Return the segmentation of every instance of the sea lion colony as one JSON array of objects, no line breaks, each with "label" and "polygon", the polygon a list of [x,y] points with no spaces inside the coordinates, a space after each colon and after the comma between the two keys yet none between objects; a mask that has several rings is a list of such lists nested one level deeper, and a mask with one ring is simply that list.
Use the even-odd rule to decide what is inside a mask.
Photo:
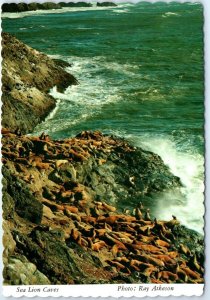
[{"label": "sea lion colony", "polygon": [[[114,276],[120,274],[129,275],[134,271],[139,277],[139,281],[154,283],[203,283],[203,266],[199,263],[196,253],[181,243],[177,245],[175,229],[180,223],[174,215],[170,221],[151,220],[149,209],[145,210],[141,202],[131,211],[127,210],[123,213],[119,213],[114,206],[107,203],[106,199],[102,201],[97,201],[91,197],[90,189],[75,180],[76,174],[75,162],[82,163],[93,155],[99,164],[106,164],[106,159],[97,158],[97,150],[107,154],[121,148],[123,153],[135,151],[135,147],[130,146],[126,141],[112,137],[104,136],[99,132],[83,132],[74,138],[54,141],[44,134],[39,137],[22,136],[19,132],[13,133],[6,129],[2,129],[2,160],[5,167],[10,168],[15,176],[24,181],[35,196],[43,205],[43,214],[41,226],[48,226],[49,230],[60,227],[64,232],[64,240],[67,246],[73,241],[87,251],[93,251],[99,259],[104,269]],[[65,180],[60,176],[60,171],[67,167],[71,167],[71,176]],[[38,225],[34,224],[34,229]]]}]

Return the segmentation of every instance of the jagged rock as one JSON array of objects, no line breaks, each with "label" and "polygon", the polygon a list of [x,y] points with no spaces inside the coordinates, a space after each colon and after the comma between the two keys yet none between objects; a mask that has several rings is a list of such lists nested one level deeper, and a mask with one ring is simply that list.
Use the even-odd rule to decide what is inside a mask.
[{"label": "jagged rock", "polygon": [[63,70],[61,66],[51,59],[46,55],[35,50],[21,42],[14,37],[7,33],[2,33],[2,56],[3,60],[2,65],[2,100],[3,104],[2,109],[2,125],[13,130],[19,129],[23,133],[27,133],[33,130],[36,125],[47,116],[47,115],[55,106],[55,101],[48,93],[49,89],[56,85],[60,93],[71,84],[77,84],[77,80],[70,74]]},{"label": "jagged rock", "polygon": [[[9,223],[9,229],[12,234],[12,248],[6,250],[4,257],[5,266],[9,255],[14,251],[13,255],[23,255],[45,275],[52,284],[131,283],[167,283],[171,282],[182,283],[203,283],[203,265],[204,259],[203,237],[196,233],[180,225],[179,221],[174,217],[168,221],[158,221],[151,218],[148,211],[141,205],[141,211],[137,211],[137,204],[147,196],[152,201],[157,201],[151,197],[158,192],[173,188],[179,189],[181,185],[180,179],[173,175],[157,154],[134,147],[124,140],[116,137],[105,136],[99,132],[83,132],[75,138],[54,141],[48,136],[43,134],[39,137],[24,136],[2,129],[3,177],[3,203],[4,217]],[[20,274],[12,280],[12,284],[25,282],[26,276]],[[132,213],[122,213],[121,209],[124,204],[130,203]],[[7,281],[10,269],[6,268],[4,273],[5,283]],[[172,279],[168,279],[168,271]],[[149,262],[151,267],[146,268]]]},{"label": "jagged rock", "polygon": [[[79,257],[79,252],[74,250],[66,245],[56,237],[55,233],[51,231],[46,228],[35,228],[29,236],[20,235],[21,243],[17,243],[20,250],[18,251],[23,251],[24,255],[33,262],[32,263],[36,265],[38,269],[40,268],[47,276],[50,280],[52,284],[61,284],[84,283],[89,282],[92,280],[98,280],[98,276],[96,273],[94,277],[91,273],[93,270],[89,273],[84,268],[94,269],[95,273],[97,269],[89,256],[89,262],[86,258],[84,265],[84,260]],[[84,254],[84,250],[82,249],[82,253]],[[77,248],[78,251],[78,245]]]},{"label": "jagged rock", "polygon": [[38,224],[41,222],[43,210],[42,208],[42,204],[34,197],[24,182],[16,178],[16,176],[12,175],[8,169],[3,167],[2,172],[4,179],[5,184],[4,187],[5,190],[3,196],[3,211],[7,211],[7,216],[12,209],[7,209],[8,203],[7,205],[7,200],[10,199],[10,207],[14,206],[13,207],[13,212],[16,211],[18,214],[20,216],[31,222]]},{"label": "jagged rock", "polygon": [[7,221],[3,221],[3,248],[4,246],[3,255],[3,261],[5,265],[8,261],[8,257],[13,254],[16,246],[16,242],[14,240],[10,230],[9,225]]},{"label": "jagged rock", "polygon": [[35,285],[37,284],[42,285],[47,285],[51,284],[51,283],[47,277],[37,269],[36,265],[35,265],[29,261],[28,261],[26,257],[22,255],[12,255],[14,256],[10,256],[8,262],[5,266],[3,271],[4,279],[4,284],[9,285]]}]

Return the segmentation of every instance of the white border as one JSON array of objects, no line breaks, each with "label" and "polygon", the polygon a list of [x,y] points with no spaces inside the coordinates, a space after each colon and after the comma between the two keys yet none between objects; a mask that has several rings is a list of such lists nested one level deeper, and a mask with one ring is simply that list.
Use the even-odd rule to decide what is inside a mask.
[{"label": "white border", "polygon": [[[79,295],[83,294],[86,298],[97,297],[108,299],[115,299],[123,296],[123,299],[127,299],[127,297],[136,296],[132,299],[136,299],[140,297],[150,296],[154,297],[158,300],[163,298],[163,296],[168,296],[169,300],[177,298],[171,295],[181,296],[178,299],[183,300],[189,299],[189,295],[193,299],[210,299],[210,264],[209,260],[210,248],[210,221],[209,223],[210,215],[209,209],[210,187],[210,179],[209,166],[210,142],[208,136],[210,129],[210,62],[209,58],[210,54],[210,0],[202,0],[198,1],[194,0],[176,0],[175,2],[181,3],[186,2],[198,2],[204,5],[204,17],[205,47],[205,128],[206,150],[206,165],[205,169],[206,173],[205,190],[205,204],[206,208],[205,217],[205,253],[206,257],[205,268],[205,285],[178,284],[172,285],[167,284],[166,287],[174,287],[175,293],[167,292],[161,292],[161,296],[158,296],[160,293],[152,290],[155,285],[130,285],[82,285],[62,286],[53,286],[59,290],[60,291],[53,293],[43,292],[39,293],[27,292],[18,295],[24,300],[34,296],[34,299],[40,299],[46,297],[53,300],[56,297],[64,296],[72,299],[75,297],[79,297],[76,299],[84,299]],[[82,1],[87,2],[95,2],[97,1],[75,0],[31,0],[20,1],[16,0],[0,0],[0,3],[14,3],[23,2],[28,3],[33,2],[37,2],[41,3],[46,2],[74,2]],[[15,286],[1,287],[0,291],[1,299],[10,300],[14,299],[14,297],[9,297],[17,287]],[[136,291],[115,291],[120,286],[127,286],[136,287]],[[147,0],[147,2],[167,2],[165,3],[172,2],[169,0]],[[139,291],[139,287],[143,286],[148,288],[148,292]],[[111,0],[116,3],[123,2],[129,2],[129,0]],[[34,286],[34,288],[40,287],[41,290],[46,286]],[[3,247],[0,242],[0,249],[2,254]],[[140,2],[137,0],[130,0],[130,2]],[[69,297],[69,289],[71,289],[71,297]],[[98,0],[99,3],[107,0]],[[1,270],[3,269],[2,260],[1,262]],[[0,278],[3,283],[2,273]],[[2,209],[0,206],[0,211],[2,214]],[[114,294],[114,298],[109,296]],[[53,288],[52,285],[48,287]],[[204,292],[202,295],[203,289],[204,287]],[[1,238],[2,236],[2,230],[1,232]]]}]

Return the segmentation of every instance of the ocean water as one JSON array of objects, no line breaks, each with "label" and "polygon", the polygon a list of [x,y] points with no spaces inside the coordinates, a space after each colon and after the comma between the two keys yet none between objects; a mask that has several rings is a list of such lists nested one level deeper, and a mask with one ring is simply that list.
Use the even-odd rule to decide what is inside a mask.
[{"label": "ocean water", "polygon": [[204,72],[203,49],[203,8],[201,4],[183,3],[172,2],[168,4],[161,2],[153,4],[145,2],[135,4],[122,4],[115,8],[102,8],[64,9],[60,11],[37,12],[2,15],[2,26],[3,30],[11,33],[24,42],[54,58],[59,58],[73,64],[66,69],[78,79],[80,85],[68,87],[63,94],[58,93],[55,86],[49,93],[58,100],[56,109],[48,116],[46,120],[35,128],[34,134],[39,134],[44,131],[54,138],[63,138],[72,136],[83,130],[100,130],[104,133],[117,135],[126,138],[134,144],[159,154],[174,174],[181,178],[183,185],[180,193],[169,192],[157,195],[150,207],[153,214],[162,219],[170,219],[172,214],[177,216],[184,225],[199,232],[203,233],[204,197]]}]

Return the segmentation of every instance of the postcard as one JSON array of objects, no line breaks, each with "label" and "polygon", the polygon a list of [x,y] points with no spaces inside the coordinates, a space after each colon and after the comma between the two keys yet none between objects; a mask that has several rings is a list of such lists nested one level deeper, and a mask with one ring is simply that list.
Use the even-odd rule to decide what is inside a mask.
[{"label": "postcard", "polygon": [[205,259],[204,235],[205,192],[204,77],[204,9],[202,2],[190,1],[162,2],[136,1],[75,1],[63,0],[63,2],[4,1],[1,14],[2,40],[2,165],[3,257],[3,296],[22,297],[40,296],[102,297],[187,296],[202,296],[204,289]]}]

